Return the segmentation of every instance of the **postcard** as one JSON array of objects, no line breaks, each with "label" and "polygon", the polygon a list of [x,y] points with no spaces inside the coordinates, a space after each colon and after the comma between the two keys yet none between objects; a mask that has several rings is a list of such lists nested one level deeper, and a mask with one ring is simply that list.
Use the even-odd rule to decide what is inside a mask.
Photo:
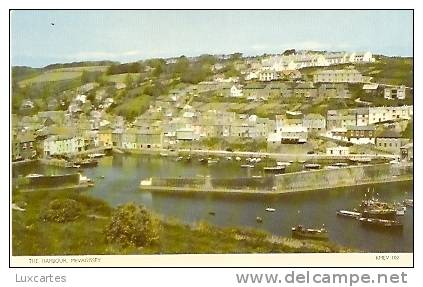
[{"label": "postcard", "polygon": [[413,62],[413,10],[14,10],[10,10],[10,104],[10,242],[10,263],[12,267],[360,267],[412,267],[414,247],[413,154],[414,71]]}]

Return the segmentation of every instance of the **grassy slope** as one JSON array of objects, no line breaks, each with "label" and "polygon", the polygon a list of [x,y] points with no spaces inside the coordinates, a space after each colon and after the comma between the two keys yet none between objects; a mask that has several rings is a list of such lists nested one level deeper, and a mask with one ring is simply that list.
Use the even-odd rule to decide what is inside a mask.
[{"label": "grassy slope", "polygon": [[47,82],[74,79],[79,77],[82,75],[82,71],[49,71],[28,79],[19,82],[20,85],[23,86],[29,85],[35,83]]},{"label": "grassy slope", "polygon": [[[118,246],[109,244],[105,241],[104,230],[108,224],[112,210],[108,205],[101,201],[75,192],[54,192],[50,193],[46,192],[23,193],[13,192],[13,202],[20,204],[27,202],[26,211],[12,211],[12,255],[60,255],[93,254],[165,254],[200,253],[267,253],[290,252],[336,252],[351,251],[339,247],[329,242],[300,241],[288,238],[274,237],[267,233],[259,230],[232,228],[218,228],[205,223],[199,223],[193,226],[184,225],[174,220],[162,221],[159,240],[150,246],[142,248],[122,248]],[[80,202],[83,207],[83,215],[73,222],[63,223],[53,223],[40,221],[40,214],[50,201],[57,198],[71,198]],[[96,219],[89,217],[89,215],[98,215]]]},{"label": "grassy slope", "polygon": [[88,66],[86,67],[79,67],[61,68],[48,70],[41,73],[33,73],[33,76],[19,81],[20,86],[25,86],[29,84],[36,83],[66,80],[74,79],[80,77],[83,71],[87,71],[91,72],[96,71],[105,71],[109,66]]},{"label": "grassy slope", "polygon": [[138,78],[140,74],[138,73],[123,73],[125,74],[120,74],[110,75],[106,76],[106,81],[110,82],[119,83],[125,83],[128,75],[130,75],[133,80],[137,79],[137,76]]}]

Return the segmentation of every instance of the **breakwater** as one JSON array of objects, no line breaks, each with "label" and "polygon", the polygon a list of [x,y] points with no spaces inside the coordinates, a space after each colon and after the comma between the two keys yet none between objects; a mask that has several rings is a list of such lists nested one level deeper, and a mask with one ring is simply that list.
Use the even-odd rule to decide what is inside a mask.
[{"label": "breakwater", "polygon": [[140,185],[141,190],[179,192],[199,192],[236,193],[258,193],[273,194],[325,189],[372,184],[391,182],[410,181],[413,179],[413,164],[378,164],[376,165],[363,165],[339,168],[337,169],[326,169],[311,171],[304,171],[268,177],[234,178],[225,178],[213,179],[208,177],[200,178],[152,178],[142,181]]}]

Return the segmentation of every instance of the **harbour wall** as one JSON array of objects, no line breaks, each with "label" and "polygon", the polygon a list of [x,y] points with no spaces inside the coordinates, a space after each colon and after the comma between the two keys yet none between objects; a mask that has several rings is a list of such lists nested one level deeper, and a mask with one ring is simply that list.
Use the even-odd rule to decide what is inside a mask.
[{"label": "harbour wall", "polygon": [[167,178],[151,178],[149,184],[140,185],[140,190],[145,190],[163,192],[205,192],[228,193],[263,194],[278,194],[314,190],[320,190],[341,187],[355,186],[380,183],[409,181],[413,180],[413,164],[379,164],[377,165],[364,165],[349,167],[344,167],[337,169],[326,169],[311,171],[306,171],[279,175],[272,177],[252,178],[212,179],[208,177],[204,178],[179,178],[175,179]]},{"label": "harbour wall", "polygon": [[378,164],[376,165],[364,165],[347,167],[336,169],[328,169],[284,174],[275,176],[275,186],[277,191],[286,192],[300,190],[311,190],[331,188],[360,185],[383,182],[387,182],[405,180],[412,180],[413,172],[413,168],[412,164]]}]

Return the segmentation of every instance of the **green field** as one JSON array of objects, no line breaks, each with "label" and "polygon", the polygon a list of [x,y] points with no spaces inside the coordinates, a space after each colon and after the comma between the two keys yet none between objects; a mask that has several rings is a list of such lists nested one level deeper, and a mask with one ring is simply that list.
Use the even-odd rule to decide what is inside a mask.
[{"label": "green field", "polygon": [[42,74],[19,82],[20,87],[21,86],[25,86],[37,83],[48,82],[53,82],[58,81],[75,79],[81,76],[82,75],[82,71],[74,71],[70,72],[66,71],[67,72],[61,71],[50,71]]},{"label": "green field", "polygon": [[105,66],[88,66],[86,67],[80,67],[60,68],[46,71],[41,74],[26,79],[19,82],[19,86],[24,86],[36,83],[48,82],[52,82],[56,81],[76,79],[82,75],[83,71],[94,72],[96,71],[103,72],[109,67]]},{"label": "green field", "polygon": [[126,80],[128,75],[130,75],[133,80],[137,79],[139,77],[140,73],[127,73],[123,74],[118,74],[106,76],[106,81],[110,82],[119,83],[125,83]]},{"label": "green field", "polygon": [[55,69],[50,71],[59,72],[83,72],[81,71],[96,72],[96,71],[105,72],[108,68],[110,66],[85,66],[87,67],[81,66],[83,67],[77,67],[61,68]]}]

